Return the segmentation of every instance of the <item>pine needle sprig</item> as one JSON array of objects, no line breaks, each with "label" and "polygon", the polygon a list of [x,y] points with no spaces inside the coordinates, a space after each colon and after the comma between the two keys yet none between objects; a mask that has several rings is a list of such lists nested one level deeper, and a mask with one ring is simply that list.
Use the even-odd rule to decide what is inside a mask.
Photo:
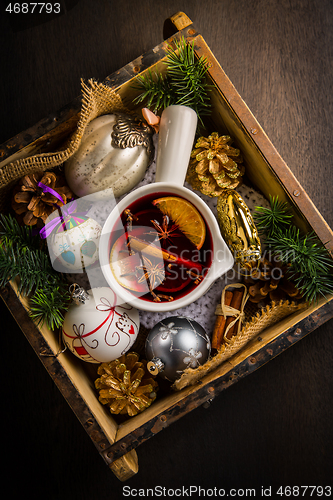
[{"label": "pine needle sprig", "polygon": [[283,231],[279,230],[277,234],[268,238],[266,242],[278,257],[280,261],[289,264],[289,268],[288,277],[295,282],[297,289],[301,292],[304,299],[311,303],[318,300],[319,296],[325,296],[333,292],[333,262],[328,253],[325,247],[318,243],[316,236],[313,233],[309,235],[301,236],[299,229],[294,226],[290,226],[287,230]]},{"label": "pine needle sprig", "polygon": [[173,104],[176,100],[175,92],[170,84],[170,79],[163,75],[155,72],[152,74],[151,70],[149,70],[145,76],[141,75],[137,76],[137,86],[133,87],[144,91],[133,101],[136,103],[140,103],[146,101],[146,106],[155,113],[157,113],[159,109],[163,109]]},{"label": "pine needle sprig", "polygon": [[21,226],[16,219],[9,214],[8,215],[0,214],[0,240],[3,245],[7,246],[12,243],[16,243],[22,247],[24,246],[37,249],[42,247],[42,240],[38,234],[34,234],[31,226],[27,226],[25,225]]},{"label": "pine needle sprig", "polygon": [[329,269],[333,269],[333,262],[324,246],[319,243],[315,234],[311,233],[307,235],[301,235],[299,229],[292,225],[283,231],[278,232],[276,236],[268,238],[267,243],[272,246],[279,249],[279,255],[282,261],[292,263],[293,267],[297,273],[309,273],[314,275],[317,273],[324,273],[329,271]]},{"label": "pine needle sprig", "polygon": [[279,201],[277,197],[272,197],[270,194],[270,208],[260,207],[255,207],[254,220],[260,233],[264,234],[268,237],[272,236],[280,230],[285,229],[290,223],[293,216],[292,215],[289,210],[286,202]]},{"label": "pine needle sprig", "polygon": [[291,224],[292,217],[286,203],[279,202],[278,198],[270,198],[271,208],[256,207],[254,219],[260,233],[266,236],[265,242],[270,252],[277,256],[279,261],[288,265],[288,279],[293,280],[297,288],[302,294],[303,298],[310,303],[317,302],[320,297],[333,293],[333,261],[329,253],[325,247],[318,239],[314,232],[303,236],[302,232],[295,225]]},{"label": "pine needle sprig", "polygon": [[49,261],[48,257],[42,250],[36,249],[32,250],[28,247],[20,247],[19,244],[7,242],[7,245],[0,245],[0,286],[4,286],[9,281],[19,278],[18,287],[18,292],[24,296],[28,295],[36,288],[42,288],[46,282],[55,285],[59,280]]},{"label": "pine needle sprig", "polygon": [[29,314],[31,318],[35,321],[38,326],[43,326],[44,322],[49,329],[54,330],[62,326],[64,319],[64,315],[68,308],[70,300],[69,294],[64,293],[65,289],[61,286],[58,286],[52,289],[48,287],[42,290],[38,289],[30,300],[30,305],[31,303]]},{"label": "pine needle sprig", "polygon": [[63,321],[63,315],[69,306],[70,296],[67,283],[62,275],[53,269],[48,253],[41,248],[41,240],[39,235],[34,235],[30,227],[20,226],[14,218],[9,215],[1,215],[0,222],[0,287],[4,286],[11,280],[17,279],[18,293],[23,296],[29,296],[30,307],[29,312],[30,317],[40,324],[46,323],[49,328],[53,329],[59,327]]},{"label": "pine needle sprig", "polygon": [[193,44],[187,44],[184,38],[179,43],[175,42],[177,52],[170,50],[167,59],[168,71],[172,84],[176,90],[177,100],[176,104],[183,105],[190,107],[196,111],[199,117],[209,113],[210,107],[210,101],[208,93],[210,88],[205,80],[205,77],[209,67],[206,58],[202,57],[196,59]]},{"label": "pine needle sprig", "polygon": [[209,114],[210,110],[210,98],[209,94],[211,87],[206,80],[206,76],[209,66],[206,58],[202,57],[196,58],[193,44],[188,44],[184,38],[179,42],[175,41],[176,49],[168,48],[168,54],[166,60],[166,73],[164,76],[155,72],[154,76],[150,70],[144,75],[139,75],[136,79],[136,84],[134,88],[142,90],[141,94],[133,100],[135,104],[145,102],[147,107],[155,113],[171,105],[184,105],[190,107],[195,110],[201,123],[202,123],[202,116]]}]

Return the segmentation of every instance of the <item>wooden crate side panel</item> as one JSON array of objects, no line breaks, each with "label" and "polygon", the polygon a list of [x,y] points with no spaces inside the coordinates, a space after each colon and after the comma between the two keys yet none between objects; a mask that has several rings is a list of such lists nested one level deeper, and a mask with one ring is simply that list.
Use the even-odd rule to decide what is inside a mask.
[{"label": "wooden crate side panel", "polygon": [[49,152],[56,151],[64,140],[75,130],[81,105],[81,97],[79,96],[69,104],[40,121],[33,126],[10,139],[0,146],[0,168],[10,163],[19,159],[43,152]]}]

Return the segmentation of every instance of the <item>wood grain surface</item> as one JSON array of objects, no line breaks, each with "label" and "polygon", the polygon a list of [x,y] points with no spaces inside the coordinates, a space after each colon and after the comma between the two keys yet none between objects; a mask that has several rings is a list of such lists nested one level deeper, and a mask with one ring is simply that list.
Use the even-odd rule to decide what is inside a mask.
[{"label": "wood grain surface", "polygon": [[[333,126],[333,2],[329,0],[154,0],[62,0],[62,16],[28,16],[5,13],[9,1],[1,2],[1,43],[0,144],[69,102],[80,94],[80,79],[93,77],[101,80],[162,41],[164,20],[178,11],[183,11],[191,18],[240,94],[328,223],[333,228],[332,170],[333,144],[331,137]],[[242,489],[255,488],[259,498],[262,486],[272,488],[272,497],[279,486],[332,485],[333,455],[332,405],[333,401],[333,359],[332,320],[277,358],[215,399],[209,408],[198,408],[138,448],[139,473],[124,484],[131,488],[179,488],[193,486]],[[123,499],[123,486],[103,462],[73,413],[40,363],[14,321],[1,302],[2,338],[2,451],[5,461],[2,484],[10,489],[9,498],[17,498],[22,489],[32,498],[65,499]]]}]

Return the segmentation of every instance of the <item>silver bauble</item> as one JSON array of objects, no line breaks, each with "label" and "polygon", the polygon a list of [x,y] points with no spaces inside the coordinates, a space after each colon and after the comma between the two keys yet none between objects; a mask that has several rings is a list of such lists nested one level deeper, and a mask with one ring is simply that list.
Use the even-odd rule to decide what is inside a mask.
[{"label": "silver bauble", "polygon": [[153,129],[143,122],[125,114],[117,113],[101,116],[91,121],[85,131],[79,148],[65,164],[65,175],[68,184],[76,195],[80,197],[98,193],[101,200],[105,190],[112,188],[114,197],[118,197],[126,193],[142,180],[147,168],[153,160],[154,148],[152,139]]},{"label": "silver bauble", "polygon": [[202,326],[198,323],[190,318],[179,316],[171,316],[157,323],[148,334],[145,347],[146,351],[146,357],[148,362],[147,367],[151,374],[155,375],[158,374],[168,381],[173,382],[180,377],[186,368],[195,368],[205,363],[210,355],[211,344],[208,336]]}]

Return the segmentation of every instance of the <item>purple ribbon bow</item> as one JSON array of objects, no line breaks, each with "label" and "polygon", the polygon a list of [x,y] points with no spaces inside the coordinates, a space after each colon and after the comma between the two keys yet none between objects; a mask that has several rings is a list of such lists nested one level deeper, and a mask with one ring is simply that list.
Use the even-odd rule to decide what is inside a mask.
[{"label": "purple ribbon bow", "polygon": [[44,193],[47,192],[51,194],[61,201],[62,203],[63,205],[64,203],[64,201],[60,194],[58,193],[53,189],[48,186],[47,186],[41,182],[39,182],[38,185],[38,187],[40,187]]},{"label": "purple ribbon bow", "polygon": [[[74,201],[62,207],[61,210],[60,216],[56,217],[47,223],[40,231],[40,237],[43,239],[47,238],[50,235],[54,228],[60,224],[64,224],[63,225],[65,229],[65,219],[69,217],[76,210],[77,206],[76,200],[74,200]],[[77,213],[76,215],[80,216],[84,215]],[[59,211],[60,213],[60,209],[58,209]]]}]

